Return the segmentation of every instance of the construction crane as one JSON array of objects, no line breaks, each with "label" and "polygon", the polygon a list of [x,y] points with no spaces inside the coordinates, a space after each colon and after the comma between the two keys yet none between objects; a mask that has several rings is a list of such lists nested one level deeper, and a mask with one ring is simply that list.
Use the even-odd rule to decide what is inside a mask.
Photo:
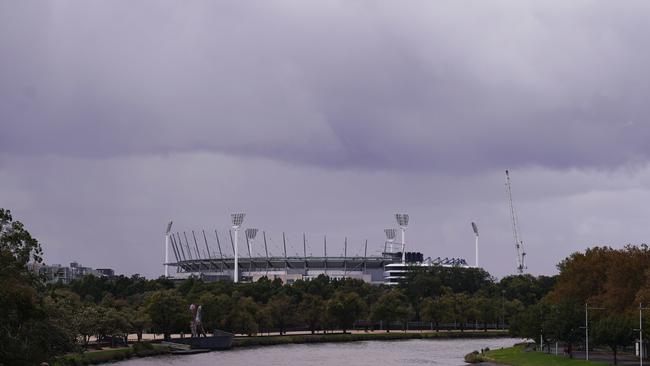
[{"label": "construction crane", "polygon": [[525,265],[525,259],[526,253],[524,249],[523,242],[521,239],[518,226],[518,220],[515,209],[513,204],[511,184],[510,176],[508,170],[506,170],[506,184],[505,182],[509,202],[509,206],[511,215],[513,236],[515,243],[517,262],[517,273],[522,275],[527,268]]}]

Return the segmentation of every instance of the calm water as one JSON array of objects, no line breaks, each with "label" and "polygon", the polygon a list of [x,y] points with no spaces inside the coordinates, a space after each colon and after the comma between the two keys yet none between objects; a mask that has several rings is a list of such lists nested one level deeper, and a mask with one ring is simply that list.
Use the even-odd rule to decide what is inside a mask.
[{"label": "calm water", "polygon": [[243,366],[261,365],[270,366],[304,365],[319,366],[350,365],[371,366],[386,365],[446,365],[455,366],[464,365],[463,356],[472,351],[487,347],[492,348],[509,347],[521,340],[504,338],[498,339],[435,340],[373,341],[342,343],[331,343],[300,345],[285,345],[261,347],[181,356],[165,356],[131,360],[112,364],[122,366],[146,366],[161,365],[184,366],[212,366],[216,365]]}]

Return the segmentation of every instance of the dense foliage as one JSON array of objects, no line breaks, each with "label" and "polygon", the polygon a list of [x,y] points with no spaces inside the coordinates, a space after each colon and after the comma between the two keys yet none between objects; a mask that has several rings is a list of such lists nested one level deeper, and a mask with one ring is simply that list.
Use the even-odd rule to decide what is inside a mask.
[{"label": "dense foliage", "polygon": [[[538,302],[532,304],[513,318],[511,332],[515,335],[537,340],[541,337],[544,342],[561,342],[565,345],[570,355],[574,346],[585,342],[585,307],[589,308],[589,324],[591,331],[590,344],[610,347],[615,357],[619,348],[632,345],[636,335],[632,330],[638,323],[639,305],[646,307],[650,297],[650,250],[646,244],[638,246],[629,245],[620,250],[607,247],[595,247],[582,252],[572,254],[558,265],[559,272],[556,283],[550,292]],[[650,327],[644,318],[644,338],[650,335],[645,333]]]}]

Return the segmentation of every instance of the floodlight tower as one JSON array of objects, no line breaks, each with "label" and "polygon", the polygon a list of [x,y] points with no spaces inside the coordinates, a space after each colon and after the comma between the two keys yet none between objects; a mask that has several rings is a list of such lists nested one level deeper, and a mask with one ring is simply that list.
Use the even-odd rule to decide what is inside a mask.
[{"label": "floodlight tower", "polygon": [[401,231],[401,235],[402,259],[402,264],[405,264],[406,260],[405,249],[405,235],[406,229],[408,226],[409,219],[409,215],[407,214],[403,214],[397,213],[395,215],[397,222],[400,227]]},{"label": "floodlight tower", "polygon": [[[390,250],[392,253],[393,249],[393,245],[395,240],[396,234],[396,232],[394,228],[388,228],[384,230],[387,239],[387,243],[391,244],[390,245]],[[386,248],[385,247],[385,252],[387,252]]]},{"label": "floodlight tower", "polygon": [[173,222],[170,220],[167,225],[167,228],[165,234],[165,278],[169,278],[169,264],[168,266],[169,258],[169,249],[170,233],[172,225]]},{"label": "floodlight tower", "polygon": [[478,268],[479,266],[479,248],[478,244],[479,240],[479,233],[478,228],[475,222],[472,222],[471,225],[473,230],[475,234],[475,267]]},{"label": "floodlight tower", "polygon": [[238,279],[239,275],[238,270],[238,231],[243,222],[246,213],[235,213],[231,214],[232,226],[235,232],[234,255],[234,265],[233,282],[238,284]]},{"label": "floodlight tower", "polygon": [[258,230],[257,228],[246,228],[245,233],[248,245],[249,255],[250,257],[252,254],[252,243],[255,238],[257,234]]}]

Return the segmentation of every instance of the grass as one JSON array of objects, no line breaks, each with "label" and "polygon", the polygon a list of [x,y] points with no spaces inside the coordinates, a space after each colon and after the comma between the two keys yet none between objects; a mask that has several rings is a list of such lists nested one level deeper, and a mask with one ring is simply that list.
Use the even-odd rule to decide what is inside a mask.
[{"label": "grass", "polygon": [[604,365],[604,363],[583,360],[573,359],[563,356],[557,356],[550,354],[532,351],[526,353],[521,345],[514,347],[488,351],[482,359],[505,365],[518,366],[583,366]]},{"label": "grass", "polygon": [[99,364],[109,362],[122,360],[133,357],[144,357],[169,353],[170,351],[169,347],[155,344],[149,344],[149,346],[143,347],[125,347],[80,353],[68,354],[57,359],[51,364],[54,366],[71,366],[95,364]]},{"label": "grass", "polygon": [[506,337],[508,334],[502,331],[474,332],[446,332],[406,333],[395,331],[389,333],[383,332],[361,333],[346,333],[303,335],[268,336],[246,337],[238,337],[233,340],[233,347],[244,347],[289,344],[318,343],[343,342],[366,341],[396,340],[419,339],[441,339],[464,338]]}]

